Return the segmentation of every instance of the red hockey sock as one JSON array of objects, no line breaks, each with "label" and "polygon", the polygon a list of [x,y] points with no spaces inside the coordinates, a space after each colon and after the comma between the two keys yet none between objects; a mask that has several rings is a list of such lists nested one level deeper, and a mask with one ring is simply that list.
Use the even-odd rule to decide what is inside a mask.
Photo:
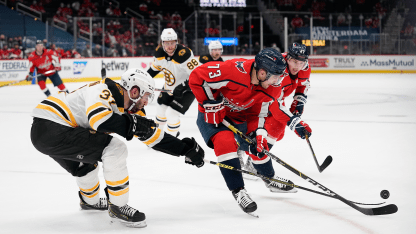
[{"label": "red hockey sock", "polygon": [[38,84],[41,90],[44,91],[46,89],[46,85],[45,81],[42,80],[38,82]]},{"label": "red hockey sock", "polygon": [[66,91],[66,88],[64,84],[61,84],[57,86],[59,89],[64,91],[65,89]]}]

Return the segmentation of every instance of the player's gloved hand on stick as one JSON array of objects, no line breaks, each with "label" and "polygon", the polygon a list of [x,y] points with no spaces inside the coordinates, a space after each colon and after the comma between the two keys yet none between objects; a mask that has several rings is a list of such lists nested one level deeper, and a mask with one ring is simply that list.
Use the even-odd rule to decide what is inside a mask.
[{"label": "player's gloved hand on stick", "polygon": [[182,83],[177,86],[173,91],[173,94],[175,98],[182,98],[184,93],[190,90],[190,88],[187,80],[185,83]]},{"label": "player's gloved hand on stick", "polygon": [[301,120],[299,116],[295,115],[290,118],[291,119],[287,122],[287,126],[288,126],[290,130],[294,131],[297,135],[303,139],[305,139],[306,134],[309,138],[311,135],[312,131],[308,124],[307,124]]},{"label": "player's gloved hand on stick", "polygon": [[254,132],[250,133],[249,136],[250,138],[255,140],[255,144],[250,144],[249,149],[249,153],[254,155],[260,158],[264,156],[263,149],[269,151],[269,147],[268,146],[266,136],[267,138],[267,131],[263,128],[259,128]]},{"label": "player's gloved hand on stick", "polygon": [[291,105],[290,110],[291,113],[295,115],[299,115],[299,116],[303,114],[304,106],[306,104],[307,98],[308,97],[303,94],[296,94],[295,93],[294,100]]},{"label": "player's gloved hand on stick", "polygon": [[204,160],[203,162],[204,156],[204,151],[200,146],[195,140],[194,138],[185,138],[181,140],[181,141],[186,144],[185,149],[184,147],[185,153],[184,152],[185,158],[185,163],[197,166],[198,168],[203,166],[204,164]]},{"label": "player's gloved hand on stick", "polygon": [[55,69],[57,71],[61,71],[61,66],[56,66]]},{"label": "player's gloved hand on stick", "polygon": [[139,139],[146,139],[150,137],[156,129],[158,125],[152,120],[135,114],[126,114],[124,115],[128,118],[127,129],[127,134],[126,139],[130,141],[133,137],[135,135],[139,137]]},{"label": "player's gloved hand on stick", "polygon": [[30,73],[26,76],[25,80],[28,81],[32,81],[33,79],[33,73],[32,72],[28,72]]},{"label": "player's gloved hand on stick", "polygon": [[221,123],[225,117],[226,116],[226,112],[224,104],[222,97],[221,100],[207,100],[203,102],[203,106],[205,110],[204,117],[205,121],[208,123],[217,125]]}]

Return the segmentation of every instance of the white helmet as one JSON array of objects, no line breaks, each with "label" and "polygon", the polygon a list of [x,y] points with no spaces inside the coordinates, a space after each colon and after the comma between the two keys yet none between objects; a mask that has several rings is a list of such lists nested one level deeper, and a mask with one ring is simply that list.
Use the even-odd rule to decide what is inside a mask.
[{"label": "white helmet", "polygon": [[176,32],[175,33],[174,29],[170,28],[166,28],[162,31],[161,38],[162,42],[165,41],[170,41],[174,40],[177,41],[178,39]]},{"label": "white helmet", "polygon": [[220,41],[216,40],[212,41],[210,41],[208,46],[209,50],[210,54],[211,53],[213,49],[221,49],[221,53],[223,53],[223,47]]},{"label": "white helmet", "polygon": [[[121,82],[119,83],[123,86],[122,87],[126,89],[129,97],[133,102],[133,103],[129,108],[128,110],[131,110],[144,94],[147,92],[151,94],[149,97],[149,103],[151,103],[154,97],[155,84],[154,80],[147,72],[143,70],[138,68],[133,68],[135,69],[130,69],[125,72],[121,77]],[[139,87],[140,93],[139,97],[136,99],[132,99],[129,91],[135,86]]]}]

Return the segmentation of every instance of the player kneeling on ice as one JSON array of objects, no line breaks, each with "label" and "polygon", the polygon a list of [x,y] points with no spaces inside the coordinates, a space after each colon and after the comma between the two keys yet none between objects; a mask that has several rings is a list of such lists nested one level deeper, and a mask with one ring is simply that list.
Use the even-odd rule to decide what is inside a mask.
[{"label": "player kneeling on ice", "polygon": [[[279,180],[286,180],[276,176],[270,158],[261,153],[263,149],[267,149],[267,132],[264,128],[264,123],[268,113],[269,106],[281,92],[281,82],[286,69],[286,62],[279,52],[271,48],[266,48],[256,55],[254,59],[234,59],[216,63],[212,62],[201,65],[192,72],[189,79],[190,86],[199,104],[198,109],[197,125],[207,145],[214,149],[218,162],[241,170],[237,149],[238,147],[233,132],[221,123],[225,117],[242,132],[252,133],[257,141],[256,146],[252,148],[251,154],[256,162],[256,168],[259,173],[267,177],[273,177]],[[220,168],[222,174],[228,188],[243,211],[252,215],[257,208],[256,203],[251,199],[246,190],[241,172]],[[271,181],[265,181],[267,187],[284,192],[295,192],[294,188]]]},{"label": "player kneeling on ice", "polygon": [[[203,165],[204,151],[193,138],[185,138],[180,140],[160,130],[153,120],[145,118],[144,107],[152,101],[154,93],[154,81],[145,71],[138,69],[130,69],[122,75],[120,84],[108,79],[92,83],[70,93],[60,92],[50,96],[39,104],[32,112],[34,119],[31,130],[31,136],[32,142],[36,149],[52,158],[76,178],[79,187],[80,207],[85,210],[108,210],[110,217],[132,227],[146,227],[145,214],[127,205],[129,194],[129,178],[126,164],[127,148],[124,142],[106,133],[115,133],[129,140],[136,136],[144,143],[156,150],[176,156],[185,155],[185,162],[199,167]],[[106,198],[100,198],[100,185],[98,175],[98,162],[103,162],[103,172],[106,182]]]},{"label": "player kneeling on ice", "polygon": [[[307,101],[307,93],[310,87],[310,79],[311,69],[308,63],[308,58],[309,54],[305,45],[294,42],[289,48],[288,52],[282,54],[287,63],[287,73],[281,84],[282,88],[282,92],[276,101],[269,107],[269,115],[266,119],[265,124],[265,128],[268,134],[267,139],[268,145],[270,150],[276,142],[281,140],[284,136],[286,126],[297,134],[300,138],[305,139],[306,135],[311,136],[312,131],[308,124],[302,121],[300,117],[303,113],[305,105]],[[256,173],[256,170],[250,157],[247,157],[247,161],[244,165],[243,160],[248,153],[241,149],[248,143],[242,142],[243,146],[239,149],[238,154],[243,168],[251,172]],[[286,109],[285,98],[292,94],[293,93],[293,101],[289,109]],[[256,180],[259,178],[251,175],[243,174],[244,178],[249,179]]]}]

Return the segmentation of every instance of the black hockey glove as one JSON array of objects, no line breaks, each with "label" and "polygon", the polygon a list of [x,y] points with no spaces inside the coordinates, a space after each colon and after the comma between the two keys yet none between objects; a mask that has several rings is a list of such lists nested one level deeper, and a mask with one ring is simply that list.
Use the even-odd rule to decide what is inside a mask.
[{"label": "black hockey glove", "polygon": [[32,72],[28,72],[30,73],[26,76],[25,80],[28,81],[32,81],[33,79],[33,73]]},{"label": "black hockey glove", "polygon": [[203,162],[204,156],[204,151],[200,146],[195,140],[194,138],[185,138],[181,140],[181,141],[186,144],[185,148],[183,148],[187,151],[184,153],[185,157],[185,163],[186,163],[197,166],[198,168],[203,166],[204,164],[204,160]]},{"label": "black hockey glove", "polygon": [[182,98],[185,92],[190,91],[191,91],[189,86],[189,82],[187,81],[184,83],[182,83],[177,86],[173,91],[173,94],[174,98]]},{"label": "black hockey glove", "polygon": [[129,120],[127,124],[127,133],[126,138],[128,141],[132,139],[135,134],[140,140],[149,138],[154,132],[157,128],[157,124],[152,120],[135,114],[125,114]]}]

